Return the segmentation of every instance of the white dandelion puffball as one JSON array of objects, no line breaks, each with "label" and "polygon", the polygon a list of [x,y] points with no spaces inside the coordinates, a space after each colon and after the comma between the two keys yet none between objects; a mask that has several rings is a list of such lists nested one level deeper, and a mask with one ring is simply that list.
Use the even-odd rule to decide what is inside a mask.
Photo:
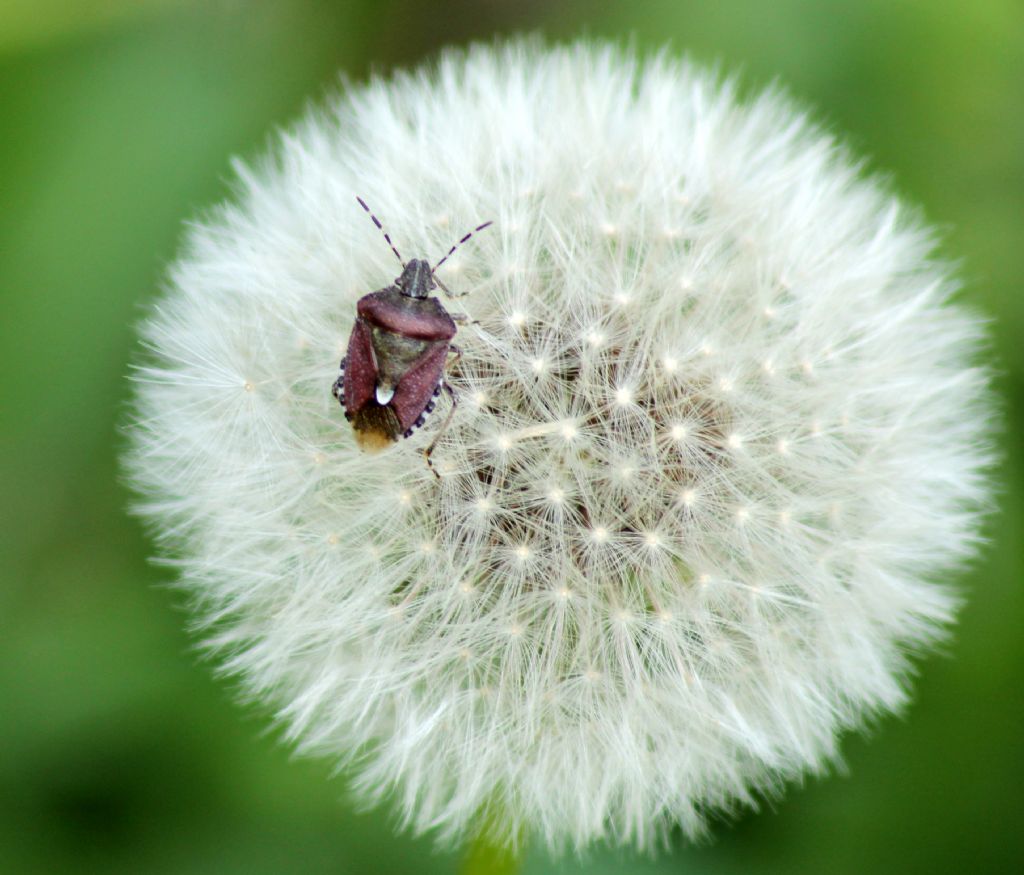
[{"label": "white dandelion puffball", "polygon": [[[365,799],[392,798],[409,826],[459,841],[492,817],[555,848],[601,840],[649,848],[676,826],[696,836],[710,814],[749,804],[835,759],[839,733],[904,703],[911,658],[943,634],[957,605],[950,572],[973,553],[987,492],[989,402],[986,371],[976,365],[981,325],[947,300],[957,285],[934,255],[932,235],[776,92],[740,102],[729,83],[684,63],[585,44],[550,50],[529,42],[449,54],[427,70],[352,89],[284,134],[270,159],[239,171],[236,198],[194,227],[144,335],[152,354],[140,370],[130,469],[165,554],[177,564],[204,641],[250,695],[270,704],[297,748],[344,761]],[[493,219],[436,271],[458,301],[432,291],[461,321],[445,378],[458,402],[449,427],[446,391],[422,428],[374,453],[361,451],[332,391],[362,296],[391,285],[403,269],[355,195],[377,215],[403,259],[437,261],[469,230]],[[430,470],[423,452],[436,439]]]}]

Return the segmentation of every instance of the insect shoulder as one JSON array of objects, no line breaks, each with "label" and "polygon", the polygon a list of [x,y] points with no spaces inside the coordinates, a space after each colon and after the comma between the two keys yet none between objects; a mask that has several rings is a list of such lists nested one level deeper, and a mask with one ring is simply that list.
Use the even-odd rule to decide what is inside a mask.
[{"label": "insect shoulder", "polygon": [[455,335],[457,328],[451,317],[437,298],[416,299],[402,294],[397,288],[393,287],[364,296],[357,304],[357,315],[377,327],[410,338],[434,341],[449,339]]}]

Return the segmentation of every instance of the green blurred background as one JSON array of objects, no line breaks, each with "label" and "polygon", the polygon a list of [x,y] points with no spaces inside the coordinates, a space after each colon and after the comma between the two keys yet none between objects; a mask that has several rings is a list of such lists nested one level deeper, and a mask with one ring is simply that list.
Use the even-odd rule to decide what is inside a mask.
[{"label": "green blurred background", "polygon": [[922,665],[915,701],[904,719],[883,720],[871,739],[846,738],[847,771],[794,788],[772,809],[717,828],[715,842],[695,848],[676,840],[674,851],[653,861],[597,848],[586,862],[551,860],[534,848],[524,872],[732,873],[1005,872],[1024,864],[1024,600],[1021,592],[1024,398],[1024,9],[1020,0],[900,0],[556,3],[533,0],[216,2],[93,0],[0,0],[0,425],[3,514],[0,536],[0,871],[15,873],[446,873],[458,870],[457,856],[436,853],[431,840],[396,836],[390,811],[357,812],[327,762],[293,761],[258,709],[237,707],[230,684],[216,681],[190,648],[179,596],[165,587],[167,573],[146,563],[151,547],[124,508],[129,497],[117,478],[134,330],[181,238],[183,221],[229,193],[229,156],[258,156],[272,132],[339,81],[418,62],[442,45],[530,30],[560,39],[584,33],[674,48],[742,72],[750,89],[778,78],[944,230],[944,255],[963,263],[964,300],[990,314],[1006,420],[999,514],[989,524],[990,547],[963,583],[969,597],[955,641]]}]

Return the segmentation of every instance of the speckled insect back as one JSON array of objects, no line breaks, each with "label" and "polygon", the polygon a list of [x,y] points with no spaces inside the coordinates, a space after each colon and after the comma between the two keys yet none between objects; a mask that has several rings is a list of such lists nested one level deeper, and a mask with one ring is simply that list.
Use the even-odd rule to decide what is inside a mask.
[{"label": "speckled insect back", "polygon": [[[444,376],[449,355],[461,356],[461,351],[450,342],[457,332],[456,320],[430,292],[439,286],[450,294],[434,273],[466,240],[493,223],[487,221],[463,236],[433,268],[423,259],[410,259],[392,286],[366,295],[357,301],[357,315],[339,377],[331,388],[350,422],[361,450],[378,451],[401,438],[408,438],[424,424],[442,390],[447,392],[452,403],[448,417],[424,453],[428,463],[438,439],[452,419],[458,398]],[[400,263],[401,256],[379,220],[361,198],[356,199],[382,233]]]}]

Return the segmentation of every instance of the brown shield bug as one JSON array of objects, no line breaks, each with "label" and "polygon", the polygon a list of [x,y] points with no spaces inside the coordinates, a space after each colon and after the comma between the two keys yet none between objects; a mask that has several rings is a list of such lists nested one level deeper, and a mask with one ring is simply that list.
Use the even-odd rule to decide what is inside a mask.
[{"label": "brown shield bug", "polygon": [[424,258],[404,261],[385,230],[361,197],[356,199],[381,231],[404,270],[390,286],[358,299],[356,321],[350,336],[346,356],[341,362],[341,373],[331,389],[352,425],[357,442],[363,450],[377,451],[402,438],[409,438],[433,410],[441,390],[447,391],[452,404],[445,422],[423,454],[432,470],[431,453],[455,412],[458,397],[444,378],[449,355],[461,356],[461,351],[450,342],[457,332],[456,321],[465,321],[465,315],[450,315],[437,297],[429,297],[429,292],[439,287],[452,298],[451,294],[434,273],[463,242],[493,223],[488,221],[464,235],[432,269]]}]

